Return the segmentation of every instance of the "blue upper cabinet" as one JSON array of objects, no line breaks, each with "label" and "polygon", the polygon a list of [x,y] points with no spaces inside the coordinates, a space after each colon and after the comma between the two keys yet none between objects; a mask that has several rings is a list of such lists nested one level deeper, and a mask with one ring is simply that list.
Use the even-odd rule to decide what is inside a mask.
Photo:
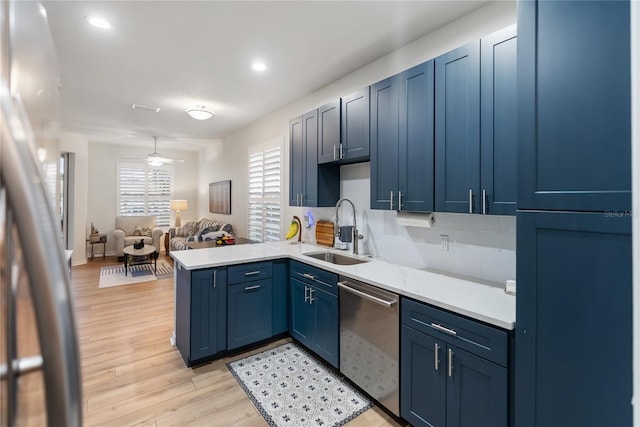
[{"label": "blue upper cabinet", "polygon": [[399,133],[398,169],[399,199],[398,210],[429,212],[434,211],[434,61],[430,60],[400,74]]},{"label": "blue upper cabinet", "polygon": [[629,210],[631,206],[630,81],[630,7],[629,1],[543,1],[539,2],[523,1],[518,4],[518,48],[519,143],[518,150],[518,209],[574,210],[580,211]]},{"label": "blue upper cabinet", "polygon": [[315,109],[290,121],[290,155],[289,206],[308,206],[313,207],[334,206],[338,199],[340,190],[339,181],[339,165],[335,164],[318,165],[318,118],[319,110]]},{"label": "blue upper cabinet", "polygon": [[517,119],[517,28],[515,25],[481,39],[481,195],[480,213],[504,215],[515,215],[516,205],[517,175],[516,171]]},{"label": "blue upper cabinet", "polygon": [[370,116],[371,154],[371,209],[397,209],[398,175],[398,132],[399,116],[398,112],[400,79],[397,75],[381,81],[371,86]]},{"label": "blue upper cabinet", "polygon": [[371,209],[401,210],[421,212],[433,212],[434,164],[434,60],[419,65],[399,74],[381,81],[371,86]]},{"label": "blue upper cabinet", "polygon": [[290,155],[289,197],[289,206],[300,206],[300,197],[303,192],[304,170],[304,143],[302,125],[302,116],[298,116],[290,121],[289,129]]},{"label": "blue upper cabinet", "polygon": [[304,178],[303,189],[300,206],[318,206],[318,167],[317,163],[318,127],[318,110],[317,109],[303,115],[303,125],[304,155],[303,159],[304,165]]},{"label": "blue upper cabinet", "polygon": [[369,86],[349,95],[342,97],[342,107],[341,138],[342,146],[339,158],[341,159],[342,163],[350,163],[368,161],[370,156],[369,127]]},{"label": "blue upper cabinet", "polygon": [[435,133],[435,203],[436,211],[445,212],[480,213],[480,41],[475,41],[435,58],[435,81],[436,128]]},{"label": "blue upper cabinet", "polygon": [[336,100],[319,108],[318,116],[319,120],[318,129],[318,139],[317,164],[323,164],[339,160],[341,139],[340,140],[341,124],[341,104],[340,100]]}]

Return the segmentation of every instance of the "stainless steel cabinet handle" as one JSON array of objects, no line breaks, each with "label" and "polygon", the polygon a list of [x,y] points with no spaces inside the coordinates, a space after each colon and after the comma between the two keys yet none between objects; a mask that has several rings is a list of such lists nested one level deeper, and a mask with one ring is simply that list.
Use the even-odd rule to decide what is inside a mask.
[{"label": "stainless steel cabinet handle", "polygon": [[307,273],[303,273],[302,276],[306,278],[311,280],[315,280],[316,279],[314,275]]},{"label": "stainless steel cabinet handle", "polygon": [[439,351],[440,347],[437,342],[434,345],[434,368],[437,372],[439,369],[439,362],[440,364],[439,357]]},{"label": "stainless steel cabinet handle", "polygon": [[393,210],[394,192],[392,191],[390,191],[390,210]]},{"label": "stainless steel cabinet handle", "polygon": [[311,304],[315,301],[315,297],[314,299],[313,294],[315,291],[316,290],[311,287],[309,289],[309,304]]},{"label": "stainless steel cabinet handle", "polygon": [[244,275],[247,276],[251,276],[256,275],[261,273],[260,269],[255,271],[245,272]]},{"label": "stainless steel cabinet handle", "polygon": [[217,283],[217,269],[214,269],[213,272],[213,287],[215,288],[217,284],[216,281]]},{"label": "stainless steel cabinet handle", "polygon": [[357,295],[372,302],[385,306],[390,308],[397,304],[397,299],[386,300],[359,290],[348,286],[347,282],[338,282],[338,286],[342,289],[346,291]]},{"label": "stainless steel cabinet handle", "polygon": [[260,285],[252,285],[254,286],[249,286],[244,289],[247,292],[259,289],[260,287]]},{"label": "stainless steel cabinet handle", "polygon": [[453,365],[453,357],[454,353],[450,347],[448,350],[448,376],[451,377],[452,377]]},{"label": "stainless steel cabinet handle", "polygon": [[303,206],[304,204],[304,195],[302,192],[300,195],[300,206]]},{"label": "stainless steel cabinet handle", "polygon": [[401,191],[398,191],[398,210],[401,211],[403,207],[403,204],[402,199],[403,195]]},{"label": "stainless steel cabinet handle", "polygon": [[487,208],[486,210],[487,200],[487,194],[486,189],[483,189],[482,192],[482,214],[487,214]]},{"label": "stainless steel cabinet handle", "polygon": [[335,144],[333,146],[333,159],[335,162],[336,158],[336,148],[337,148]]},{"label": "stainless steel cabinet handle", "polygon": [[342,143],[340,143],[339,146],[339,159],[342,160],[344,156],[344,148]]},{"label": "stainless steel cabinet handle", "polygon": [[309,298],[309,288],[310,287],[306,286],[305,287],[304,302],[308,302]]},{"label": "stainless steel cabinet handle", "polygon": [[473,213],[473,190],[471,189],[469,189],[469,195],[468,199],[469,207],[469,213]]},{"label": "stainless steel cabinet handle", "polygon": [[455,330],[444,327],[436,323],[432,322],[431,325],[434,328],[451,335],[456,336],[457,334],[457,332]]}]

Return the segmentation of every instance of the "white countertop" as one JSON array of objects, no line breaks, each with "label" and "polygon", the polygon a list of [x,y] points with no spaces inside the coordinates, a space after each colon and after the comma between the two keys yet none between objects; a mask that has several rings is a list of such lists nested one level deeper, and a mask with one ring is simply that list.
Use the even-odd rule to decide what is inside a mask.
[{"label": "white countertop", "polygon": [[515,296],[506,294],[502,288],[470,280],[404,266],[372,258],[369,262],[353,265],[337,265],[305,256],[302,253],[328,250],[347,255],[354,256],[343,251],[309,244],[292,244],[288,242],[273,242],[267,243],[235,245],[221,248],[209,248],[170,252],[171,257],[185,269],[191,270],[283,258],[293,259],[364,282],[439,307],[509,330],[515,328]]}]

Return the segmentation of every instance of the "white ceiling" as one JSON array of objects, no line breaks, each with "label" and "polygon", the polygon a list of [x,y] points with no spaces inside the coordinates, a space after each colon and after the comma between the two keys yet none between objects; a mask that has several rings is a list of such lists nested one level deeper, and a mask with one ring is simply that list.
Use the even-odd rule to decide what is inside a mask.
[{"label": "white ceiling", "polygon": [[[96,141],[128,143],[138,140],[152,141],[151,135],[159,135],[158,147],[166,140],[177,149],[176,143],[220,138],[352,72],[403,45],[487,3],[483,1],[121,1],[56,1],[44,1],[57,53],[62,83],[62,126],[64,130],[83,133]],[[197,121],[185,114],[185,108],[201,103],[216,113],[214,119]],[[86,17],[97,14],[111,21],[112,29],[98,30],[87,23]],[[269,70],[259,75],[251,69],[251,62],[259,58],[266,62]],[[159,113],[131,109],[133,103],[161,108]]]}]

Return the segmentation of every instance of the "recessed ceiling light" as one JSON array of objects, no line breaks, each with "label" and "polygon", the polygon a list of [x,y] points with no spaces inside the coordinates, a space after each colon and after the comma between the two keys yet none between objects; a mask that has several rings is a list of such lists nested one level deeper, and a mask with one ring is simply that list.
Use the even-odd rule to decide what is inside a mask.
[{"label": "recessed ceiling light", "polygon": [[255,71],[261,72],[266,70],[267,68],[266,64],[265,63],[260,61],[257,61],[252,64],[252,69]]},{"label": "recessed ceiling light", "polygon": [[191,117],[197,120],[206,120],[211,118],[215,115],[213,112],[206,110],[206,107],[202,105],[196,105],[195,107],[189,108],[185,110]]},{"label": "recessed ceiling light", "polygon": [[110,29],[111,25],[108,21],[103,18],[96,16],[90,16],[87,18],[89,23],[94,26],[101,29]]}]

